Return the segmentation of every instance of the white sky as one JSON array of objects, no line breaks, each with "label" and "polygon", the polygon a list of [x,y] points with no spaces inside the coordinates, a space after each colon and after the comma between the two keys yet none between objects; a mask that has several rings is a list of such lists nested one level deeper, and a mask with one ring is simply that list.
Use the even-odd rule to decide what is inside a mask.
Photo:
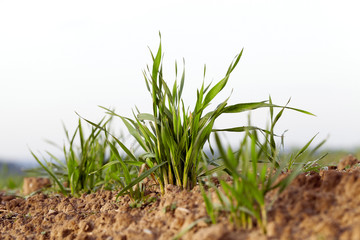
[{"label": "white sky", "polygon": [[[214,1],[0,1],[0,159],[32,159],[28,148],[41,151],[49,149],[43,139],[50,139],[62,145],[64,137],[61,121],[72,131],[77,123],[76,111],[86,118],[96,121],[104,115],[98,105],[113,107],[122,115],[131,116],[131,109],[136,105],[145,112],[151,112],[150,98],[143,80],[142,71],[151,60],[147,46],[156,52],[159,41],[158,32],[161,31],[163,48],[165,54],[164,65],[166,77],[172,82],[175,59],[181,62],[184,57],[186,62],[185,100],[188,105],[195,99],[196,90],[202,83],[203,64],[207,65],[207,82],[220,80],[235,55],[244,47],[244,54],[219,101],[228,96],[232,90],[231,103],[267,100],[269,93],[276,104],[285,104],[288,98],[292,97],[291,106],[305,109],[317,115],[312,117],[290,112],[285,113],[278,131],[288,130],[286,142],[288,146],[304,144],[319,131],[318,142],[330,135],[326,147],[349,148],[360,146],[360,33],[359,28],[360,18],[358,1]],[[244,114],[222,118],[217,126],[241,125],[245,118]],[[265,114],[253,115],[257,122],[263,125],[266,121]]]}]

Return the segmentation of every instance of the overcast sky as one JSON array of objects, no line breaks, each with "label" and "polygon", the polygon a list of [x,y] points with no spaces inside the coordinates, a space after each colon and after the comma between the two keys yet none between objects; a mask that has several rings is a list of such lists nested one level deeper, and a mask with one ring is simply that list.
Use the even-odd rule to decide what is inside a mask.
[{"label": "overcast sky", "polygon": [[[317,142],[328,137],[327,148],[351,148],[360,146],[360,18],[358,1],[252,1],[56,1],[0,1],[0,159],[31,159],[28,148],[41,151],[49,149],[44,139],[49,139],[62,145],[64,137],[61,121],[72,131],[77,122],[76,112],[93,121],[100,119],[104,114],[98,105],[115,108],[121,115],[131,116],[131,110],[135,105],[144,112],[151,112],[150,98],[144,83],[142,72],[151,61],[148,47],[156,52],[159,42],[158,32],[161,30],[164,58],[165,78],[172,82],[174,75],[174,62],[186,60],[185,103],[191,105],[202,82],[203,66],[207,65],[206,83],[215,82],[222,78],[235,55],[244,48],[243,56],[223,93],[217,100],[222,100],[231,94],[230,103],[266,100],[270,94],[276,104],[285,104],[291,96],[291,106],[305,109],[317,115],[313,117],[287,111],[281,121],[278,131],[288,130],[285,143],[289,146],[304,144],[318,132]],[[245,115],[222,117],[216,126],[235,126],[244,124]],[[264,125],[266,121],[265,114],[253,115],[255,122]]]}]

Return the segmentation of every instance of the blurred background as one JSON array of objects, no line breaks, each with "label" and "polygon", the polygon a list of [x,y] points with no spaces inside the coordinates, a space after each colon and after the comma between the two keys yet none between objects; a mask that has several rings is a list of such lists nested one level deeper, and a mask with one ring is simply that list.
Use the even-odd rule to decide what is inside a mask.
[{"label": "blurred background", "polygon": [[[76,128],[78,117],[75,112],[92,121],[97,121],[105,115],[98,105],[113,108],[122,115],[131,117],[135,105],[143,112],[151,112],[151,99],[145,86],[142,72],[151,61],[149,48],[156,52],[159,42],[159,30],[162,36],[165,77],[171,84],[174,79],[174,64],[177,59],[180,69],[185,58],[186,78],[184,92],[185,104],[191,106],[196,98],[196,89],[202,85],[204,63],[207,68],[205,83],[216,82],[222,78],[234,57],[244,48],[243,56],[218,101],[223,100],[231,94],[230,103],[267,100],[270,94],[274,103],[283,105],[291,98],[290,106],[308,110],[317,117],[286,111],[277,129],[280,134],[287,129],[285,144],[289,147],[302,146],[317,133],[316,143],[328,138],[325,148],[351,151],[360,146],[360,60],[359,3],[355,1],[220,1],[0,1],[0,161],[19,161],[34,162],[29,151],[44,151],[50,149],[45,138],[62,145],[65,138],[62,126],[62,121],[71,132]],[[246,115],[219,118],[216,127],[237,126],[246,124]],[[264,127],[268,114],[260,111],[251,115],[254,122]],[[238,143],[236,136],[228,135],[227,140],[234,144]],[[212,107],[216,107],[216,100]]]}]

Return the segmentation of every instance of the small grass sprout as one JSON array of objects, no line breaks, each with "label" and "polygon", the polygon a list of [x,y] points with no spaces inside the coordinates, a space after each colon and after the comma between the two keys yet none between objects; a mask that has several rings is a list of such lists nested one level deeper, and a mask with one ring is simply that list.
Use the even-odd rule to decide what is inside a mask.
[{"label": "small grass sprout", "polygon": [[[106,180],[109,180],[104,175],[105,172],[101,171],[103,166],[112,159],[106,133],[103,132],[99,129],[92,127],[89,136],[85,137],[85,135],[81,119],[79,119],[77,128],[71,136],[64,125],[64,129],[68,143],[62,147],[65,161],[61,161],[60,159],[49,152],[46,153],[50,158],[50,162],[43,157],[43,162],[31,151],[32,155],[42,168],[50,177],[62,193],[66,195],[69,193],[74,196],[78,195],[82,192],[88,192],[93,191]],[[104,129],[106,127],[110,120],[105,121],[104,117],[99,123]],[[76,136],[78,138],[80,146],[75,145]],[[107,172],[107,176],[112,173]]]},{"label": "small grass sprout", "polygon": [[278,178],[282,172],[281,168],[277,167],[275,163],[259,164],[259,152],[263,151],[258,145],[257,133],[253,132],[247,132],[241,144],[239,151],[234,152],[230,147],[226,150],[223,146],[217,133],[215,136],[216,143],[220,154],[227,168],[230,172],[231,182],[220,180],[221,189],[215,186],[210,182],[207,184],[214,190],[219,201],[218,205],[214,204],[213,200],[205,191],[202,186],[202,190],[207,212],[212,222],[216,223],[217,217],[220,212],[224,212],[229,214],[230,221],[239,227],[250,229],[257,225],[266,234],[267,216],[267,209],[265,197],[268,192],[274,189],[278,189],[279,193],[283,191],[292,180],[301,171],[298,169],[293,171],[279,181]]},{"label": "small grass sprout", "polygon": [[[266,194],[272,190],[277,189],[279,195],[301,171],[303,166],[299,165],[286,175],[286,177],[279,179],[287,162],[281,161],[280,149],[275,140],[277,136],[274,132],[275,127],[281,117],[289,102],[275,115],[271,97],[269,97],[270,126],[269,130],[257,129],[247,129],[238,151],[234,152],[229,146],[226,151],[221,142],[218,133],[215,133],[215,139],[218,150],[231,178],[230,182],[219,180],[221,189],[217,187],[210,181],[206,182],[215,191],[219,204],[215,204],[212,198],[205,191],[202,184],[201,189],[207,212],[213,224],[216,223],[219,212],[224,212],[228,214],[231,221],[237,226],[250,229],[256,224],[266,234],[267,216],[267,208],[265,198]],[[299,156],[308,148],[314,138],[313,138],[298,152]],[[284,147],[283,136],[282,134],[280,147]],[[263,137],[263,142],[259,136],[260,132]],[[250,115],[249,117],[249,125],[251,126]]]},{"label": "small grass sprout", "polygon": [[[182,94],[185,77],[185,71],[184,69],[179,86],[177,78],[171,90],[163,78],[162,69],[162,54],[161,43],[155,58],[152,54],[154,60],[152,71],[147,74],[144,72],[145,81],[152,98],[153,104],[153,113],[140,113],[134,114],[134,120],[119,115],[114,112],[107,109],[107,113],[118,117],[123,121],[129,132],[136,140],[144,152],[139,161],[146,163],[150,169],[156,166],[160,166],[159,170],[153,172],[160,186],[162,194],[164,191],[164,186],[168,184],[173,184],[181,187],[184,189],[191,189],[196,185],[198,176],[204,173],[203,169],[200,165],[204,144],[208,141],[210,133],[212,132],[214,122],[225,110],[227,100],[221,103],[216,109],[205,114],[204,111],[209,106],[211,101],[225,86],[231,73],[240,59],[242,51],[236,58],[229,68],[225,77],[213,87],[202,85],[201,89],[197,91],[197,99],[195,107],[193,111],[186,110],[182,98]],[[129,152],[122,143],[121,147],[127,152]]]},{"label": "small grass sprout", "polygon": [[283,155],[284,160],[287,164],[287,170],[290,171],[295,168],[299,165],[302,165],[302,171],[304,172],[308,172],[312,171],[315,172],[319,172],[321,168],[325,166],[325,164],[321,162],[328,154],[329,153],[323,153],[319,155],[318,156],[317,152],[320,148],[320,147],[324,145],[326,141],[326,139],[322,141],[309,151],[309,147],[311,143],[312,143],[316,136],[316,135],[311,139],[310,139],[304,147],[297,151],[292,151],[292,152],[289,156],[285,154]]}]

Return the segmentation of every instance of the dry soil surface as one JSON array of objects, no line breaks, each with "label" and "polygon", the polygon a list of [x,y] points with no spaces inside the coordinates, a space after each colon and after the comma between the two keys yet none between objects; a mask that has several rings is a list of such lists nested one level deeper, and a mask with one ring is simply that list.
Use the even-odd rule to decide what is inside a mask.
[{"label": "dry soil surface", "polygon": [[[195,187],[192,191],[182,191],[178,187],[170,185],[166,189],[166,194],[161,197],[155,190],[151,193],[157,200],[140,208],[129,208],[129,199],[126,195],[116,202],[116,193],[109,191],[101,191],[91,194],[85,194],[78,198],[66,197],[59,195],[47,195],[40,193],[26,199],[0,194],[0,239],[102,239],[106,240],[119,239],[123,240],[136,239],[171,239],[183,229],[198,220],[207,216],[202,196],[199,188]],[[245,230],[237,229],[224,217],[220,217],[218,223],[213,225],[204,220],[197,221],[196,225],[187,232],[181,239],[285,239],[312,239],[317,240],[324,239],[328,240],[337,239],[360,239],[360,168],[355,166],[344,170],[344,166],[340,165],[317,173],[300,174],[283,193],[277,197],[268,213],[267,235],[262,234],[259,229]],[[274,194],[269,194],[269,200]]]}]

